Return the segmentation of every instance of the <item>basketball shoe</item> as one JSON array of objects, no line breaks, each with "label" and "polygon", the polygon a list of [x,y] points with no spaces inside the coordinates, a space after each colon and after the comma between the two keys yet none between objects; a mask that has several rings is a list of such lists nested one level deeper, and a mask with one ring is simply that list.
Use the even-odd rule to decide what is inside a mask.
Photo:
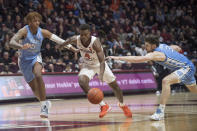
[{"label": "basketball shoe", "polygon": [[48,118],[49,112],[50,107],[51,109],[51,102],[49,101],[44,101],[46,102],[42,105],[41,106],[41,110],[40,117],[43,118]]},{"label": "basketball shoe", "polygon": [[151,121],[152,120],[158,121],[164,119],[164,112],[159,108],[157,108],[156,112],[151,116],[150,117]]},{"label": "basketball shoe", "polygon": [[111,107],[107,104],[102,106],[101,107],[100,109],[101,111],[99,115],[100,118],[104,117],[107,113],[107,112],[111,110]]},{"label": "basketball shoe", "polygon": [[126,117],[132,117],[132,115],[131,111],[127,105],[121,106],[120,107],[120,103],[118,103],[118,105],[123,111]]}]

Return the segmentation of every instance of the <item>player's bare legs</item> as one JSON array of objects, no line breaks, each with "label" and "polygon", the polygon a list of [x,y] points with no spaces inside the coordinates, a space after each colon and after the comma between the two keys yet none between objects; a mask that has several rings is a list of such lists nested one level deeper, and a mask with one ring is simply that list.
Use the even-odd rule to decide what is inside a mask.
[{"label": "player's bare legs", "polygon": [[110,83],[109,84],[109,85],[112,89],[115,95],[119,101],[118,105],[123,111],[125,115],[125,116],[130,117],[132,117],[132,114],[128,106],[124,104],[123,103],[123,95],[122,91],[117,83],[116,79],[115,81],[114,81]]},{"label": "player's bare legs", "polygon": [[41,112],[40,116],[43,118],[47,118],[48,116],[50,106],[51,108],[51,103],[48,101],[46,101],[46,94],[44,81],[43,81],[41,72],[42,68],[42,65],[40,63],[36,62],[33,69],[33,74],[34,72],[35,77],[29,84],[32,90],[37,98],[41,103]]},{"label": "player's bare legs", "polygon": [[186,85],[186,87],[191,91],[189,92],[196,93],[197,93],[197,85]]},{"label": "player's bare legs", "polygon": [[170,95],[171,89],[170,85],[177,83],[179,83],[179,80],[176,74],[172,73],[167,76],[163,78],[162,83],[162,92],[160,100],[160,104],[156,111],[151,117],[152,120],[160,120],[164,118],[164,116],[165,106]]},{"label": "player's bare legs", "polygon": [[115,95],[121,104],[122,102],[123,104],[123,95],[122,91],[116,81],[116,80],[110,83],[109,84],[109,85],[112,89]]},{"label": "player's bare legs", "polygon": [[162,92],[161,97],[160,104],[166,104],[171,92],[171,88],[170,85],[177,83],[179,83],[179,80],[176,74],[172,73],[173,74],[170,74],[167,76],[163,78],[162,83]]},{"label": "player's bare legs", "polygon": [[42,73],[41,69],[42,71],[42,65],[40,63],[36,62],[34,66],[33,73],[34,73],[37,84],[37,88],[39,95],[38,93],[40,100],[41,101],[47,100],[46,99],[46,95],[45,86],[42,76],[41,71]]},{"label": "player's bare legs", "polygon": [[40,101],[39,92],[38,91],[40,90],[37,89],[38,85],[37,87],[37,82],[35,78],[30,82],[28,83],[32,90],[37,99]]},{"label": "player's bare legs", "polygon": [[42,68],[42,65],[40,63],[36,62],[33,69],[33,74],[34,72],[35,78],[30,82],[29,83],[29,84],[36,97],[37,97],[39,101],[43,101],[46,100],[46,95],[45,86],[43,81],[41,72]]},{"label": "player's bare legs", "polygon": [[[84,92],[85,93],[87,94],[89,90],[90,89],[89,84],[90,79],[86,76],[84,75],[80,75],[78,79],[79,84],[82,89]],[[110,106],[103,101],[102,100],[99,104],[101,107],[101,111],[99,115],[100,118],[104,117],[111,108],[112,107],[108,107]]]},{"label": "player's bare legs", "polygon": [[89,81],[90,81],[88,77],[84,75],[80,75],[78,78],[78,81],[80,86],[84,92],[86,94],[87,94],[90,88],[89,85]]}]

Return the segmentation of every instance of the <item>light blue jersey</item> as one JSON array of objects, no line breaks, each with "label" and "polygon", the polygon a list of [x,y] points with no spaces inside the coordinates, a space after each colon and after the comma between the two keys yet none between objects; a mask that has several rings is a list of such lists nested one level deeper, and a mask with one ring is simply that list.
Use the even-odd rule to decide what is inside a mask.
[{"label": "light blue jersey", "polygon": [[174,72],[179,78],[181,82],[182,82],[187,85],[191,85],[196,84],[196,81],[194,76],[195,72],[195,67],[193,63],[185,56],[172,49],[171,47],[165,44],[161,44],[153,51],[156,51],[164,53],[166,57],[165,61],[156,61],[156,63],[160,64]]},{"label": "light blue jersey", "polygon": [[32,34],[30,30],[28,25],[25,26],[25,27],[27,30],[27,35],[22,42],[22,46],[23,45],[28,43],[33,45],[33,47],[29,49],[21,50],[20,49],[19,65],[20,69],[23,74],[25,78],[26,82],[29,82],[33,80],[34,79],[34,75],[32,71],[33,71],[33,67],[36,62],[38,62],[42,63],[41,55],[40,52],[43,39],[44,39],[41,31],[41,27],[40,29],[39,27],[36,34]]},{"label": "light blue jersey", "polygon": [[32,34],[30,30],[28,25],[25,26],[25,27],[27,30],[27,35],[25,39],[23,40],[22,45],[26,44],[28,43],[33,45],[33,47],[29,49],[24,50],[20,50],[21,54],[21,57],[20,58],[24,60],[30,60],[35,58],[40,52],[43,39],[43,34],[42,36],[41,28],[38,28],[37,33],[38,34]]}]

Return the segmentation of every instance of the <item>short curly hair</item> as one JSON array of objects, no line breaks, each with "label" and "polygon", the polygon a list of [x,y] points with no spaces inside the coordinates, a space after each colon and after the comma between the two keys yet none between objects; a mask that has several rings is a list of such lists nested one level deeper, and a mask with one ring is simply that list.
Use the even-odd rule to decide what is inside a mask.
[{"label": "short curly hair", "polygon": [[90,25],[86,24],[82,24],[81,26],[80,24],[80,30],[90,30]]},{"label": "short curly hair", "polygon": [[25,18],[25,22],[27,23],[31,22],[34,18],[39,18],[41,22],[42,20],[42,16],[37,12],[31,12],[27,14]]}]

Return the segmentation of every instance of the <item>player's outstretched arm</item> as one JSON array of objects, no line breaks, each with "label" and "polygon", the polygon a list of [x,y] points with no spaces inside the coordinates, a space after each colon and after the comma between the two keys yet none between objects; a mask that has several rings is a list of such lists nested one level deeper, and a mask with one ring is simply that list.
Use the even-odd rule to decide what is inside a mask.
[{"label": "player's outstretched arm", "polygon": [[80,51],[80,49],[78,49],[71,45],[70,49],[68,46],[71,44],[67,45],[64,47],[70,50],[75,53],[79,53]]},{"label": "player's outstretched arm", "polygon": [[74,50],[77,49],[73,47],[70,43],[74,43],[71,41],[67,42],[69,41],[67,39],[66,41],[56,35],[45,29],[42,29],[42,31],[44,38],[47,38],[53,41],[58,44],[60,48],[64,48],[65,45],[65,48],[69,49],[74,52],[78,50]]},{"label": "player's outstretched arm", "polygon": [[151,61],[164,61],[166,57],[165,54],[164,54],[160,52],[155,52],[151,53],[146,54],[148,55],[142,56],[108,56],[107,59],[121,60],[124,61],[132,63],[139,63]]},{"label": "player's outstretched arm", "polygon": [[19,41],[21,39],[24,37],[26,37],[27,33],[27,31],[25,27],[23,28],[21,28],[11,39],[9,43],[9,45],[11,48],[18,49],[27,49],[31,47],[31,44],[28,43],[24,45],[20,44]]}]

